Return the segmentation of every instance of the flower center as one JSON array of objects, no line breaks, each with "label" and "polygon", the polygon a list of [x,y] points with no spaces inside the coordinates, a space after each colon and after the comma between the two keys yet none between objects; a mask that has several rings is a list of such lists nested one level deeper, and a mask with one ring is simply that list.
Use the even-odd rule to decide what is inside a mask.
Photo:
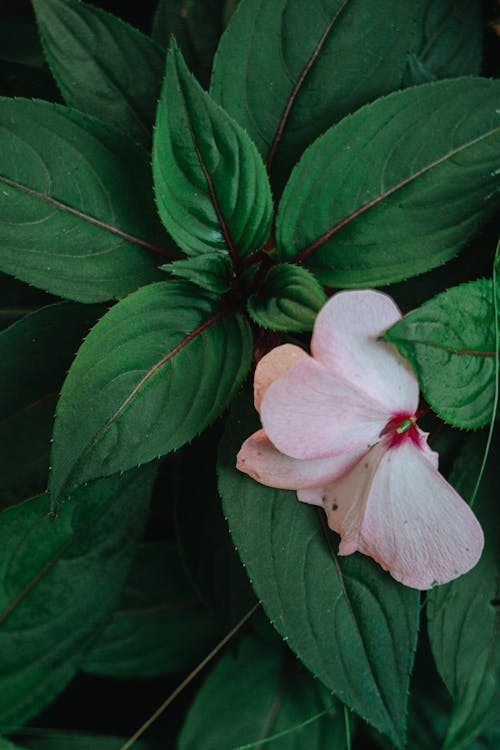
[{"label": "flower center", "polygon": [[409,439],[419,447],[421,441],[418,428],[416,424],[417,415],[407,414],[396,414],[390,419],[381,433],[381,436],[389,435],[389,447],[395,447],[400,445]]}]

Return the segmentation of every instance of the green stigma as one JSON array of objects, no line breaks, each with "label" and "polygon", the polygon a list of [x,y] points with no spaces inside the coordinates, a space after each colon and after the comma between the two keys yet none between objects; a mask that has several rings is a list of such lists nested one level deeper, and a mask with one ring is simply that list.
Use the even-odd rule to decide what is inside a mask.
[{"label": "green stigma", "polygon": [[401,424],[400,424],[396,431],[399,435],[407,431],[413,425],[414,421],[413,419],[410,418],[404,419]]}]

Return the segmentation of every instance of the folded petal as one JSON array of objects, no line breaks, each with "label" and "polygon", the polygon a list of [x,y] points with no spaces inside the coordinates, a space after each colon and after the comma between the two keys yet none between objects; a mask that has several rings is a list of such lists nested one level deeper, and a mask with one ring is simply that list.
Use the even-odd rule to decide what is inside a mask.
[{"label": "folded petal", "polygon": [[482,530],[470,508],[436,469],[431,455],[427,455],[410,440],[388,449],[388,438],[383,439],[356,466],[352,471],[330,487],[325,495],[324,505],[330,527],[342,535],[339,554],[349,554],[357,550],[372,557],[397,580],[415,589],[426,589],[449,581],[471,569],[480,557],[484,542]]},{"label": "folded petal", "polygon": [[372,401],[346,381],[331,374],[326,367],[306,355],[267,388],[260,406],[262,424],[271,442],[282,452],[290,456],[303,459],[322,458],[356,450],[366,451],[378,439],[390,416],[387,410]]},{"label": "folded petal", "polygon": [[374,290],[342,291],[334,295],[320,311],[316,320],[311,345],[311,351],[315,359],[322,363],[334,374],[344,379],[363,392],[366,396],[382,405],[392,414],[403,413],[414,414],[418,405],[418,385],[415,375],[405,361],[390,344],[377,340],[382,333],[401,318],[401,313],[390,297]]},{"label": "folded petal", "polygon": [[256,410],[259,411],[262,398],[269,385],[275,380],[280,377],[302,357],[307,356],[305,351],[299,347],[292,344],[284,344],[273,349],[258,362],[255,372],[254,381],[254,402]]},{"label": "folded petal", "polygon": [[[328,485],[351,469],[357,463],[361,455],[359,451],[331,458],[303,460],[291,458],[278,451],[268,438],[263,430],[259,430],[247,439],[238,453],[237,462],[237,468],[262,484],[272,487],[284,489],[294,489],[310,487],[317,485]],[[322,505],[322,499],[320,494],[319,500],[313,504]]]}]

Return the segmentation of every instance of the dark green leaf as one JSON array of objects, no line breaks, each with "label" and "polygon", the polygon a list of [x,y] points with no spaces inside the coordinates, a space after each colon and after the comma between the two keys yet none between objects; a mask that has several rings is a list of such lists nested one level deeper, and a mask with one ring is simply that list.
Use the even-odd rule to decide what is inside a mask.
[{"label": "dark green leaf", "polygon": [[178,469],[179,487],[175,511],[176,533],[180,551],[185,567],[202,598],[215,614],[221,631],[223,635],[240,621],[256,602],[255,596],[231,539],[217,490],[216,464],[218,439],[221,431],[219,424],[215,426],[184,448]]},{"label": "dark green leaf", "polygon": [[[23,750],[120,750],[127,740],[123,738],[76,733],[67,731],[46,729],[42,732],[38,732],[34,728],[30,734],[29,728],[24,731],[27,736],[23,738]],[[150,746],[138,740],[134,745],[134,750],[149,750]]]},{"label": "dark green leaf", "polygon": [[327,531],[316,510],[298,503],[295,493],[262,486],[236,470],[236,453],[244,439],[256,428],[255,419],[248,419],[248,408],[241,402],[233,412],[221,448],[219,470],[219,484],[230,529],[236,546],[257,594],[275,627],[312,673],[316,676],[345,703],[389,737],[400,748],[404,742],[406,704],[409,678],[417,636],[419,601],[418,593],[397,583],[370,559],[358,554],[339,559],[335,553],[338,538]]},{"label": "dark green leaf", "polygon": [[448,78],[471,74],[479,74],[481,70],[482,50],[482,12],[481,3],[477,0],[426,0],[416,6],[417,15],[416,32],[413,47],[409,54],[408,65],[404,81],[406,85],[419,84],[441,78]]},{"label": "dark green leaf", "polygon": [[225,12],[226,0],[159,0],[153,24],[153,37],[165,48],[169,46],[171,34],[173,34],[189,67],[204,86],[208,84],[214,56],[220,36],[226,23]]},{"label": "dark green leaf", "polygon": [[143,544],[134,562],[124,589],[120,603],[111,620],[87,655],[82,667],[85,671],[100,675],[120,677],[147,677],[185,670],[203,658],[216,643],[218,635],[213,618],[201,602],[182,569],[178,553],[174,544],[158,542]]},{"label": "dark green leaf", "polygon": [[65,686],[80,666],[89,643],[101,629],[116,606],[145,520],[154,473],[150,466],[125,475],[100,481],[79,490],[73,501],[66,504],[57,518],[53,519],[48,515],[48,495],[41,495],[0,513],[0,721],[4,725],[20,724],[43,709]]},{"label": "dark green leaf", "polygon": [[212,95],[247,131],[277,176],[277,184],[282,187],[291,169],[307,146],[331,125],[369,101],[398,88],[401,83],[410,44],[415,8],[421,2],[401,2],[397,0],[381,0],[371,3],[360,0],[310,0],[305,11],[303,0],[242,0],[223,37],[215,59],[211,88]]},{"label": "dark green leaf", "polygon": [[147,146],[150,142],[155,110],[164,69],[164,53],[159,45],[136,29],[111,14],[79,0],[32,0],[47,60],[67,104],[88,114],[95,116],[130,135],[133,139]]},{"label": "dark green leaf", "polygon": [[455,426],[469,429],[479,427],[489,422],[492,415],[495,379],[495,340],[492,286],[490,281],[480,280],[452,288],[438,295],[407,315],[390,329],[382,338],[396,345],[401,354],[409,361],[417,376],[424,396],[436,413],[443,419]]},{"label": "dark green leaf", "polygon": [[[344,719],[341,707],[320,684],[311,678],[285,648],[273,649],[255,638],[246,637],[239,645],[237,655],[227,653],[204,682],[187,716],[179,738],[177,750],[229,750],[254,741],[258,747],[276,734],[292,729],[286,736],[272,741],[271,747],[275,750],[295,750],[300,747],[309,750],[345,750]],[[296,727],[314,716],[318,719],[303,727]],[[209,732],[207,732],[207,717],[211,717]]]},{"label": "dark green leaf", "polygon": [[0,124],[2,143],[0,154],[0,196],[2,208],[0,223],[0,269],[54,294],[86,302],[96,302],[122,296],[142,285],[161,277],[154,265],[160,254],[171,256],[157,244],[168,241],[155,215],[147,152],[124,136],[97,121],[61,106],[39,101],[0,99]]},{"label": "dark green leaf", "polygon": [[229,254],[234,265],[238,265],[239,257],[261,247],[269,235],[272,213],[272,198],[264,165],[254,145],[246,134],[203,90],[188,70],[177,47],[173,44],[168,55],[166,77],[158,109],[154,141],[153,168],[157,201],[160,215],[166,227],[179,245],[189,256],[217,250]]},{"label": "dark green leaf", "polygon": [[46,488],[49,463],[50,438],[55,407],[64,378],[83,337],[94,322],[102,309],[100,306],[84,306],[71,303],[61,303],[43,308],[25,317],[0,334],[0,443],[2,447],[0,454],[0,495],[6,491],[26,487],[32,488],[31,495]]},{"label": "dark green leaf", "polygon": [[219,295],[229,291],[233,282],[233,278],[231,262],[229,256],[220,253],[212,252],[208,252],[201,255],[175,261],[160,268],[174,275],[185,279],[208,291]]},{"label": "dark green leaf", "polygon": [[278,331],[308,331],[312,330],[317,313],[327,300],[326,295],[321,286],[311,273],[303,268],[286,264],[280,264],[270,269],[263,284],[258,293],[251,296],[248,301],[248,310],[251,316],[260,326]]},{"label": "dark green leaf", "polygon": [[221,413],[235,393],[248,370],[252,355],[252,341],[249,323],[243,316],[227,312],[212,298],[185,281],[169,281],[144,287],[114,306],[92,330],[78,353],[63,387],[57,407],[49,487],[55,501],[90,479],[128,469],[179,447],[203,430]]},{"label": "dark green leaf", "polygon": [[[498,708],[500,697],[500,641],[498,636],[500,621],[499,577],[500,563],[500,516],[498,512],[498,456],[499,442],[497,438],[493,444],[490,459],[485,471],[474,508],[482,525],[485,535],[485,548],[477,566],[463,577],[431,591],[428,602],[429,635],[437,667],[453,699],[454,706],[451,721],[444,746],[444,750],[458,750],[490,727],[498,718]],[[451,480],[458,492],[467,500],[471,497],[481,463],[484,446],[483,435],[472,436],[453,468]]]},{"label": "dark green leaf", "polygon": [[431,83],[392,94],[363,108],[334,127],[310,147],[293,173],[282,200],[278,216],[277,241],[281,259],[307,263],[323,284],[347,287],[378,285],[400,280],[435,267],[454,256],[487,219],[491,218],[500,205],[500,81],[470,78]]},{"label": "dark green leaf", "polygon": [[38,97],[57,101],[59,95],[51,74],[45,60],[35,24],[22,22],[0,22],[0,96],[17,96]]}]

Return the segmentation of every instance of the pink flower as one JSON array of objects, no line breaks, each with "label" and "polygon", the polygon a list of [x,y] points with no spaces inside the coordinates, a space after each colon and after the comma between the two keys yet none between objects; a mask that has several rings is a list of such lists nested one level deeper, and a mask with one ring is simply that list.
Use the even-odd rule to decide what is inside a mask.
[{"label": "pink flower", "polygon": [[451,580],[473,568],[480,556],[484,542],[482,530],[470,508],[438,471],[438,455],[427,446],[427,436],[416,424],[419,393],[416,377],[397,351],[377,338],[402,316],[393,301],[385,294],[370,290],[339,292],[319,312],[314,328],[311,345],[312,356],[288,343],[269,352],[257,365],[254,384],[255,403],[264,427],[245,441],[238,455],[238,468],[261,483],[273,487],[297,490],[298,500],[324,507],[329,527],[341,535],[339,555],[347,555],[357,551],[370,556],[401,583],[422,590]]}]

